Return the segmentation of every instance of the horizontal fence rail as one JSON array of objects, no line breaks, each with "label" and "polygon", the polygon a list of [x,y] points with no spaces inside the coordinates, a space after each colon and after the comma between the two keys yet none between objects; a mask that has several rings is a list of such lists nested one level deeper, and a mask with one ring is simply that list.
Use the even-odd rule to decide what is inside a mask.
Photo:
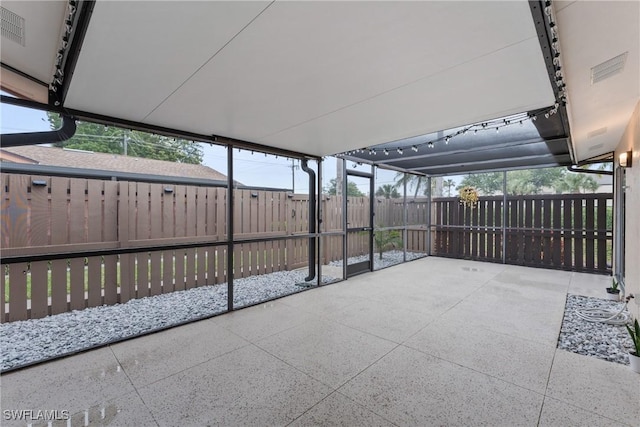
[{"label": "horizontal fence rail", "polygon": [[[432,231],[434,237],[432,251],[435,255],[495,262],[504,262],[511,264],[605,274],[611,274],[613,194],[563,194],[559,195],[539,195],[507,196],[505,207],[503,196],[480,197],[474,208],[461,205],[458,198],[441,198],[433,200],[434,220]],[[503,237],[505,250],[503,255]]]}]

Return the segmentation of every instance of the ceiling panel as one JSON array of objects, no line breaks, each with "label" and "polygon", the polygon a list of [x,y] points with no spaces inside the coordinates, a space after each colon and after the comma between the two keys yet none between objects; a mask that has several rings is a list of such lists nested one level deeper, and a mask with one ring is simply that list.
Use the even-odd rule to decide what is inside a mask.
[{"label": "ceiling panel", "polygon": [[[95,6],[66,100],[65,106],[90,112],[136,121],[141,121],[168,96],[177,89],[268,6],[268,2],[242,1],[238,2],[114,1],[98,1]],[[194,105],[188,102],[178,108],[188,110]],[[180,123],[176,129],[187,130]]]},{"label": "ceiling panel", "polygon": [[[640,97],[640,1],[579,1],[577,2],[559,2],[556,7],[562,58],[569,96],[568,109],[573,143],[578,160],[582,160],[613,151],[618,144]],[[591,68],[624,52],[628,52],[625,67],[622,72],[595,84],[591,85]]]},{"label": "ceiling panel", "polygon": [[[480,2],[274,2],[252,21],[266,5],[237,6],[244,2],[178,3],[140,3],[100,2],[96,5],[66,104],[72,108],[205,134],[215,134],[318,155],[424,133],[439,129],[548,105],[554,102],[527,2]],[[167,31],[182,22],[179,31]]]},{"label": "ceiling panel", "polygon": [[61,42],[62,26],[67,10],[67,1],[2,1],[2,7],[24,18],[24,46],[12,40],[2,37],[1,41],[0,58],[1,62],[47,84],[51,82],[53,77],[55,56]]},{"label": "ceiling panel", "polygon": [[[361,161],[429,175],[451,174],[487,170],[497,170],[513,167],[522,167],[528,164],[532,167],[571,165],[567,135],[563,131],[561,117],[556,114],[547,116],[543,110],[499,118],[474,125],[454,128],[383,144],[368,150],[358,150],[346,153],[345,158],[357,162]],[[529,119],[529,113],[537,117],[536,121]]]},{"label": "ceiling panel", "polygon": [[[326,154],[375,145],[400,138],[410,137],[463,124],[470,124],[515,113],[532,110],[553,104],[553,95],[546,75],[533,71],[541,67],[542,60],[537,39],[531,39],[410,84],[308,122],[264,139],[264,143],[274,145],[279,143],[290,147],[301,142],[305,149],[311,148]],[[322,145],[317,147],[313,145],[316,140]],[[528,84],[522,84],[524,74]]]}]

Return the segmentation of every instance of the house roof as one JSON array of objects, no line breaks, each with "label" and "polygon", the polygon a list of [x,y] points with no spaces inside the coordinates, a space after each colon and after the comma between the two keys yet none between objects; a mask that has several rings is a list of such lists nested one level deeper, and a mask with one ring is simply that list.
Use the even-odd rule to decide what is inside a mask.
[{"label": "house roof", "polygon": [[121,172],[168,176],[215,180],[226,180],[225,175],[207,166],[193,164],[172,162],[106,153],[102,153],[42,146],[23,146],[19,147],[2,148],[0,157],[4,161],[12,161],[8,155],[18,155],[25,158],[34,160],[39,165],[102,170]]}]

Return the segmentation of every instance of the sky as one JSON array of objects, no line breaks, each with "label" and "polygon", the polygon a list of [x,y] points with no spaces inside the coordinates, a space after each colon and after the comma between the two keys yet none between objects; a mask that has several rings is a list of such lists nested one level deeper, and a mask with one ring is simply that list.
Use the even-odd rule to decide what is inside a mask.
[{"label": "sky", "polygon": [[[244,150],[234,150],[234,179],[245,185],[261,187],[290,189],[294,188],[296,193],[308,193],[308,175],[301,170],[299,160]],[[6,104],[0,104],[0,130],[1,134],[10,133],[44,131],[51,130],[45,112]],[[227,162],[226,151],[224,147],[206,144],[200,144],[204,151],[203,164],[227,175]],[[336,158],[326,158],[323,163],[323,183],[328,183],[330,179],[336,177]],[[377,170],[376,188],[385,184],[394,184],[396,172]],[[370,171],[370,167],[366,165],[359,165],[349,162],[347,167],[351,169]],[[355,179],[356,183],[361,191],[366,194],[369,190],[366,182]],[[309,162],[312,169],[318,169],[314,162]]]}]

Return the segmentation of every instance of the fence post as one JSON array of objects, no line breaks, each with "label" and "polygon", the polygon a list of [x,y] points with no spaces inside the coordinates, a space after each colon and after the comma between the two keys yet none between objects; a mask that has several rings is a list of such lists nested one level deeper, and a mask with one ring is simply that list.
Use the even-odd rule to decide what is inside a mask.
[{"label": "fence post", "polygon": [[426,220],[427,229],[426,234],[426,252],[427,256],[431,256],[431,224],[432,220],[431,213],[432,205],[431,182],[431,177],[427,177],[427,200],[426,207],[427,205]]},{"label": "fence post", "polygon": [[506,265],[506,235],[507,213],[507,171],[503,171],[503,196],[502,211],[503,215],[502,228],[502,263]]},{"label": "fence post", "polygon": [[[128,181],[119,181],[118,216],[118,237],[120,249],[129,247],[130,234],[129,222],[130,208],[130,200],[129,193],[130,187]],[[130,289],[131,283],[128,284],[130,264],[129,259],[131,255],[125,254],[119,256],[120,260],[120,273],[119,277],[120,287],[119,303],[127,302],[130,298]]]}]

